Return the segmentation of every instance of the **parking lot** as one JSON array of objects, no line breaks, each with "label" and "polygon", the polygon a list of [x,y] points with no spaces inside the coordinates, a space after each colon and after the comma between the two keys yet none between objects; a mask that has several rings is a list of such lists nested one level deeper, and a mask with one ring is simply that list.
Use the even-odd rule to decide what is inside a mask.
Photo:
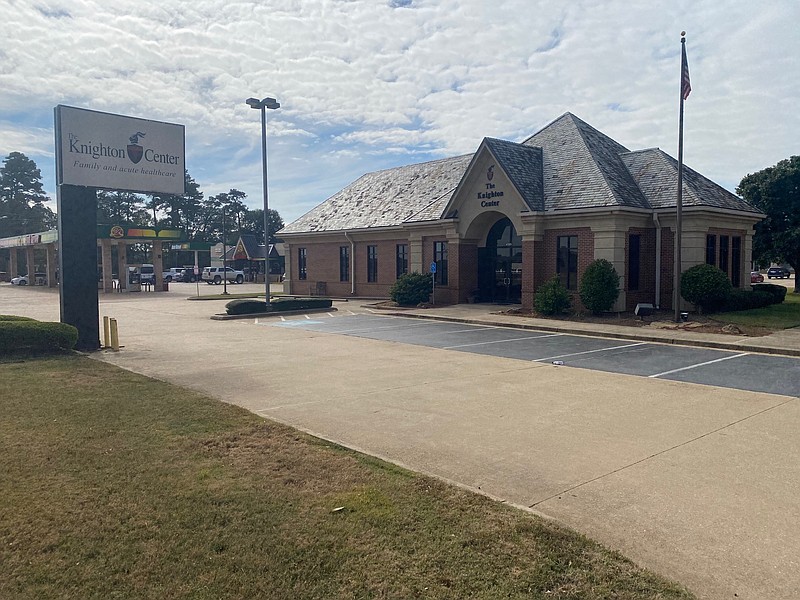
[{"label": "parking lot", "polygon": [[[391,317],[354,302],[337,302],[338,312],[216,322],[208,317],[223,310],[225,300],[188,302],[198,285],[180,283],[167,293],[101,294],[100,313],[118,319],[122,351],[93,353],[93,358],[188,387],[332,441],[552,517],[617,550],[637,562],[684,583],[702,598],[796,599],[800,583],[800,443],[800,406],[797,396],[748,391],[748,380],[778,387],[796,377],[797,362],[787,357],[647,343],[482,325]],[[0,284],[0,314],[20,314],[45,319],[58,319],[58,294],[48,289],[15,287]],[[499,320],[496,309],[470,305],[469,313]],[[199,286],[202,292],[220,294],[219,286]],[[691,382],[703,375],[703,386]],[[256,284],[236,286],[238,292]]]},{"label": "parking lot", "polygon": [[800,359],[796,358],[744,352],[730,352],[713,349],[610,339],[508,328],[364,314],[336,314],[284,320],[273,324],[279,327],[293,327],[324,333],[351,336],[536,362],[551,363],[563,366],[709,385],[800,397]]}]

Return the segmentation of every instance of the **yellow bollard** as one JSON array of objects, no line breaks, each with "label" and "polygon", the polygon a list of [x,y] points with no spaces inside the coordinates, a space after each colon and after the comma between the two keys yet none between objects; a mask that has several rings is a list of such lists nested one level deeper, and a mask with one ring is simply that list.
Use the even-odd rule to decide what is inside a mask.
[{"label": "yellow bollard", "polygon": [[103,328],[104,334],[103,347],[108,348],[110,344],[110,330],[109,317],[104,315],[103,320]]},{"label": "yellow bollard", "polygon": [[119,340],[118,331],[117,320],[111,317],[110,323],[111,347],[113,351],[118,352],[119,350]]}]

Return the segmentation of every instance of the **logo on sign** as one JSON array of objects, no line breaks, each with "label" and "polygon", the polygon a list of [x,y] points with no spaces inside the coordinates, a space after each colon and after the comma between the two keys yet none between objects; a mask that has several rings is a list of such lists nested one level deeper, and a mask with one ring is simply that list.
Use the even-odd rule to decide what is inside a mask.
[{"label": "logo on sign", "polygon": [[116,225],[111,228],[110,233],[110,237],[116,239],[118,239],[124,237],[124,229],[120,226]]},{"label": "logo on sign", "polygon": [[488,168],[487,173],[487,178],[490,182],[493,178],[493,173],[494,165],[492,165]]},{"label": "logo on sign", "polygon": [[139,137],[144,137],[146,133],[138,132],[129,137],[130,144],[127,145],[127,153],[130,160],[135,164],[139,163],[143,156],[143,147],[139,143]]}]

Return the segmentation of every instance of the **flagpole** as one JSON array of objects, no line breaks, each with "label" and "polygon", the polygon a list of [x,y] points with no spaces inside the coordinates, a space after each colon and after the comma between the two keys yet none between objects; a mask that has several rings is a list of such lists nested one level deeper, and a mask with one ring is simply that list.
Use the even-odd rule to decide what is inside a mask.
[{"label": "flagpole", "polygon": [[683,138],[684,116],[684,102],[691,90],[685,46],[685,32],[681,31],[681,75],[679,121],[678,164],[678,172],[676,218],[675,254],[674,277],[674,322],[680,322],[681,281],[680,283],[681,272],[682,224],[682,195],[683,173]]}]

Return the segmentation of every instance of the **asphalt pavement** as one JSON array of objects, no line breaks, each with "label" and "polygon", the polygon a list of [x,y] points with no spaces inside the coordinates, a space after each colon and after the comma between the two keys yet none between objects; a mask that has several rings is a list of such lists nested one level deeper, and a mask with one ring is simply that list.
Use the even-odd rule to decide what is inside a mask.
[{"label": "asphalt pavement", "polygon": [[[524,358],[470,351],[452,346],[491,341],[472,332],[476,324],[499,339],[509,331],[521,338],[591,337],[589,350],[629,344],[653,345],[654,341],[611,329],[578,327],[495,314],[498,307],[462,305],[404,313],[440,320],[449,327],[439,335],[420,318],[407,323],[403,339],[381,339],[351,332],[369,321],[369,328],[400,321],[354,301],[336,303],[336,311],[304,316],[212,321],[209,315],[222,311],[223,301],[187,302],[191,284],[179,284],[166,294],[117,294],[101,296],[101,314],[118,318],[122,351],[93,353],[94,358],[201,391],[319,436],[463,486],[556,519],[621,552],[641,564],[685,584],[701,598],[794,599],[800,597],[800,466],[800,408],[796,395],[756,392],[617,370],[553,364],[555,354]],[[678,360],[704,362],[697,352],[745,353],[722,364],[762,357],[793,361],[800,352],[800,338],[795,331],[759,339],[715,336],[670,331],[657,333]],[[0,312],[58,320],[58,295],[41,289],[17,289],[0,284]],[[741,371],[758,368],[757,377],[772,377],[775,366],[737,368]],[[417,328],[435,343],[421,344],[412,335]]]}]

